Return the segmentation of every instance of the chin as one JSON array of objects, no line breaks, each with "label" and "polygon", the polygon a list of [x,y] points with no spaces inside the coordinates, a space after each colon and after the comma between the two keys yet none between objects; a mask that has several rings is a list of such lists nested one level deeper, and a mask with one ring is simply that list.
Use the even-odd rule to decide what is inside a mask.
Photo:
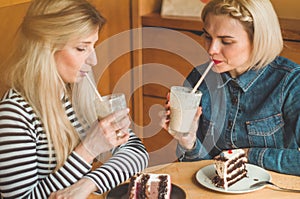
[{"label": "chin", "polygon": [[215,65],[212,67],[212,71],[214,71],[216,73],[222,73],[227,72],[231,70],[229,66],[230,65],[225,64],[227,65],[220,63],[222,64]]},{"label": "chin", "polygon": [[222,73],[226,71],[220,70],[221,69],[215,66],[213,66],[212,68],[212,72],[213,71],[216,73]]},{"label": "chin", "polygon": [[83,80],[84,77],[83,76],[79,76],[75,79],[76,80],[71,83],[77,83]]}]

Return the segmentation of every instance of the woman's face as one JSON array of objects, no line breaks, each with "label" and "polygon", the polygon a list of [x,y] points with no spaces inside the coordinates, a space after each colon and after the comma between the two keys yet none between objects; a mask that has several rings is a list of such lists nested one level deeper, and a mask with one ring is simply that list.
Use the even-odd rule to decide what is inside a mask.
[{"label": "woman's face", "polygon": [[65,83],[73,83],[79,80],[82,76],[81,70],[87,72],[91,70],[91,67],[97,64],[97,61],[94,49],[95,44],[98,39],[98,28],[90,35],[84,38],[81,38],[74,40],[69,41],[63,48],[55,53],[55,59],[57,67],[58,72],[61,77]]},{"label": "woman's face", "polygon": [[249,62],[252,46],[249,38],[247,33],[244,29],[242,25],[238,20],[225,15],[216,15],[209,13],[205,19],[204,26],[205,46],[210,56],[215,63],[213,70],[218,73],[229,72],[232,77],[234,78],[240,75],[246,71],[249,67]]}]

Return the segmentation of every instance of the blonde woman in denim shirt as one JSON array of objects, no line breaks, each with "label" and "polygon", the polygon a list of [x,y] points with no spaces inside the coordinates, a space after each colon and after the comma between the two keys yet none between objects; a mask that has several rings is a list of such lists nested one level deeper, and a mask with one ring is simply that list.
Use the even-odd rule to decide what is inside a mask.
[{"label": "blonde woman in denim shirt", "polygon": [[[195,116],[193,126],[188,134],[183,135],[177,134],[173,135],[178,141],[177,154],[180,161],[193,161],[212,158],[224,150],[242,148],[247,152],[248,162],[270,170],[282,173],[300,176],[300,102],[300,66],[290,60],[279,56],[283,46],[283,42],[280,28],[276,14],[269,0],[213,0],[207,4],[202,13],[202,19],[204,23],[204,35],[206,42],[205,47],[211,58],[215,63],[211,71],[199,88],[203,94],[199,110]],[[194,87],[207,66],[203,65],[194,69],[187,78],[185,86]],[[165,119],[164,128],[168,129],[169,119]],[[168,116],[170,111],[165,112]]]}]

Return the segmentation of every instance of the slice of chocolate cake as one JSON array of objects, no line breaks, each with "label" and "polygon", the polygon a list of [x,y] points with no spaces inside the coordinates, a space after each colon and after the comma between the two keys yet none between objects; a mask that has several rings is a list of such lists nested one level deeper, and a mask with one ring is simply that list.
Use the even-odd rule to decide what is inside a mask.
[{"label": "slice of chocolate cake", "polygon": [[226,190],[232,185],[237,182],[243,178],[247,176],[246,164],[247,160],[244,150],[240,149],[233,149],[235,150],[230,150],[222,152],[220,155],[214,158],[215,164],[216,174],[217,174],[212,180],[213,184],[214,184],[218,187],[224,188]]},{"label": "slice of chocolate cake", "polygon": [[168,199],[170,198],[171,188],[171,183],[170,176],[167,174],[157,174],[145,173],[141,173],[132,177],[130,181],[128,189],[128,193],[129,199]]}]

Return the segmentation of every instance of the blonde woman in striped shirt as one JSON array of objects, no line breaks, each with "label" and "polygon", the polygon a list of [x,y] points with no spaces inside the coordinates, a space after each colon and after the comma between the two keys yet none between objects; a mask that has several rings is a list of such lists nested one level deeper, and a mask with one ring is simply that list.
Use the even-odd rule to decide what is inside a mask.
[{"label": "blonde woman in striped shirt", "polygon": [[[84,106],[89,105],[91,94],[84,85],[84,77],[79,71],[89,72],[96,61],[94,46],[98,38],[98,33],[105,21],[92,5],[84,0],[33,0],[19,29],[18,47],[14,52],[9,62],[11,69],[9,81],[10,88],[4,96],[0,104],[0,192],[2,198],[74,198],[85,198],[93,192],[102,193],[109,190],[123,182],[136,173],[141,171],[148,165],[148,155],[139,138],[129,129],[130,121],[127,109],[116,112],[99,121],[91,108]],[[111,149],[114,155],[101,166],[92,171],[91,164],[96,156]],[[124,131],[124,136],[119,138],[116,134],[119,130]]]}]

